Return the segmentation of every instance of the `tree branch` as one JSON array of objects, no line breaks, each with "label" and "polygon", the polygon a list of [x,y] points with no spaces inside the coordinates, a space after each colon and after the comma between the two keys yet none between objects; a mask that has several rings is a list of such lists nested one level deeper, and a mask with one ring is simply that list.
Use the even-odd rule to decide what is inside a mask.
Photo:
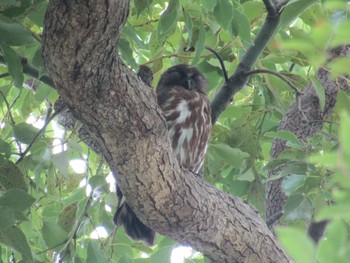
[{"label": "tree branch", "polygon": [[[39,71],[34,67],[28,63],[27,59],[22,57],[20,60],[22,64],[23,68],[23,73],[24,73],[32,77],[41,81],[49,86],[53,88],[55,88],[51,78],[49,76],[45,75],[40,76]],[[5,63],[5,61],[4,57],[0,55],[0,63]],[[5,74],[7,74],[6,72]]]},{"label": "tree branch", "polygon": [[266,18],[265,22],[250,48],[247,51],[238,65],[234,73],[230,78],[230,82],[224,84],[214,98],[211,104],[212,112],[212,121],[214,125],[221,113],[225,110],[227,106],[231,101],[234,95],[245,86],[248,80],[248,76],[243,73],[251,70],[255,63],[258,58],[265,48],[267,44],[274,34],[275,31],[278,26],[280,17],[278,12],[273,7],[271,1],[265,0],[264,3],[269,13]]},{"label": "tree branch", "polygon": [[[350,87],[346,78],[340,77],[336,79],[332,79],[328,70],[324,68],[320,68],[317,73],[317,78],[324,88],[325,92],[326,101],[324,110],[321,109],[316,91],[312,83],[307,86],[297,102],[292,105],[283,118],[278,129],[289,131],[295,134],[300,141],[304,141],[320,132],[327,117],[333,112],[336,100],[337,93],[339,89],[349,92]],[[269,180],[266,186],[266,217],[271,218],[282,211],[287,198],[280,188],[283,178],[270,181]],[[271,151],[271,157],[276,158],[287,148],[286,141],[277,138],[273,143]],[[350,45],[330,50],[332,58],[350,56]],[[269,176],[270,178],[276,175],[282,167],[278,167],[269,171]],[[272,227],[272,222],[270,222]]]},{"label": "tree branch", "polygon": [[129,2],[125,0],[113,1],[69,1],[51,0],[48,7],[43,38],[44,47],[43,54],[48,70],[59,92],[75,114],[96,136],[106,159],[114,175],[118,175],[118,184],[129,204],[141,221],[156,231],[171,237],[183,244],[188,244],[202,252],[215,262],[290,262],[256,211],[240,199],[222,192],[195,175],[180,168],[170,144],[165,122],[152,90],[136,77],[133,72],[123,65],[117,57],[116,44],[127,17]]}]

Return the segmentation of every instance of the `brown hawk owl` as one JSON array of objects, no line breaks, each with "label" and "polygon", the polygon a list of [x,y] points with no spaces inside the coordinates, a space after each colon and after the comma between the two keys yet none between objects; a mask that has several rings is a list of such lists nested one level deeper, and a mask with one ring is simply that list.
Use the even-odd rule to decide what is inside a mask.
[{"label": "brown hawk owl", "polygon": [[[198,69],[184,64],[180,64],[170,68],[163,73],[161,77],[156,90],[158,103],[162,110],[165,116],[168,130],[168,134],[171,140],[173,149],[182,167],[198,175],[203,164],[211,128],[211,112],[209,100],[205,93],[207,82],[205,78]],[[117,226],[124,225],[125,231],[132,239],[142,241],[149,245],[154,243],[155,232],[151,229],[143,224],[136,216],[125,201],[119,207],[114,217],[114,221]],[[117,195],[121,200],[122,194],[117,186]]]}]

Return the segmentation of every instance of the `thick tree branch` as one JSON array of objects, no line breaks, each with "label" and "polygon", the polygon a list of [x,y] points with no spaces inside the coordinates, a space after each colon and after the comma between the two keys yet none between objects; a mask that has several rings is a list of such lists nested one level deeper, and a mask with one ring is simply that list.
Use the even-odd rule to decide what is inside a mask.
[{"label": "thick tree branch", "polygon": [[[340,88],[349,93],[350,88],[347,79],[343,77],[336,79],[332,79],[329,72],[324,68],[320,68],[317,73],[317,78],[324,88],[325,92],[326,101],[324,110],[321,109],[316,91],[313,84],[309,84],[299,99],[300,103],[294,103],[284,116],[280,124],[279,129],[293,132],[300,141],[304,141],[320,132],[328,116],[333,112],[336,101],[337,92]],[[281,190],[282,179],[280,179],[268,182],[266,188],[266,217],[269,218],[281,212],[287,198],[285,194]],[[271,157],[276,158],[287,148],[286,141],[278,139],[275,139],[273,143],[271,151]],[[350,56],[350,44],[348,46],[337,48],[330,51],[330,55],[331,59],[341,57]],[[268,172],[270,177],[274,176],[279,172],[282,167],[278,167]]]},{"label": "thick tree branch", "polygon": [[278,26],[280,17],[279,13],[272,5],[271,1],[265,0],[264,2],[268,11],[268,14],[265,21],[260,31],[255,39],[253,44],[247,51],[238,65],[234,73],[230,78],[230,82],[225,84],[219,91],[216,95],[211,104],[212,112],[212,119],[213,125],[217,120],[220,115],[226,108],[232,99],[235,94],[245,86],[248,80],[249,76],[244,74],[246,72],[251,70],[255,63],[258,58],[265,48],[267,44],[274,34]]},{"label": "thick tree branch", "polygon": [[154,93],[127,68],[117,58],[116,44],[127,17],[129,2],[125,0],[113,1],[69,1],[51,0],[49,4],[45,22],[45,28],[43,37],[45,62],[56,87],[77,117],[96,135],[102,150],[113,172],[118,175],[118,184],[129,203],[141,221],[150,226],[156,231],[171,237],[183,244],[188,244],[200,251],[216,262],[289,262],[265,224],[254,209],[240,199],[229,195],[218,190],[193,174],[182,170],[172,152],[163,116],[156,102]]}]

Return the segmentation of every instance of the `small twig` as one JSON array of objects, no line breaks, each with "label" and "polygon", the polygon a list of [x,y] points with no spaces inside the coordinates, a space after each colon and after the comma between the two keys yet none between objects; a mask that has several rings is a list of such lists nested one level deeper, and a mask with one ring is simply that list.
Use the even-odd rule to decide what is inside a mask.
[{"label": "small twig", "polygon": [[[26,58],[20,57],[20,60],[22,64],[23,68],[23,73],[24,73],[34,78],[39,80],[44,83],[53,88],[55,88],[54,84],[52,80],[49,76],[45,75],[40,76],[39,71],[39,70],[29,64]],[[5,61],[4,57],[0,55],[0,63],[5,63]]]},{"label": "small twig", "polygon": [[16,164],[17,164],[22,161],[33,145],[39,137],[46,129],[48,125],[62,110],[62,109],[59,110],[55,112],[50,116],[51,112],[52,112],[52,108],[50,107],[48,111],[48,113],[46,117],[44,125],[38,132],[34,137],[33,139],[27,147],[25,151],[21,154],[21,157],[17,160]]},{"label": "small twig", "polygon": [[302,94],[295,85],[291,83],[288,79],[281,74],[277,72],[265,69],[256,69],[258,70],[253,70],[248,72],[244,72],[245,76],[249,76],[255,74],[265,73],[273,75],[279,78],[285,82],[295,93],[296,99],[296,103],[297,107],[301,113],[305,121],[309,121],[308,120],[306,116],[302,110],[301,106],[301,102],[300,97]]},{"label": "small twig", "polygon": [[8,110],[8,112],[10,119],[12,125],[16,125],[15,124],[13,117],[11,113],[11,109],[9,104],[5,96],[1,90],[0,93],[3,98],[5,103]]},{"label": "small twig", "polygon": [[159,57],[152,60],[150,60],[146,62],[143,64],[141,65],[146,65],[154,62],[160,60],[167,58],[177,57],[181,58],[192,59],[193,57],[194,56],[190,56],[178,54],[171,54],[169,55],[164,55]]},{"label": "small twig", "polygon": [[[5,96],[1,90],[0,93],[3,98],[5,103],[8,110],[8,113],[10,120],[11,125],[15,126],[15,121],[14,121],[11,111],[11,107],[13,106],[10,106]],[[22,149],[21,145],[17,139],[15,137],[14,141],[16,142],[18,149],[20,153],[21,156],[22,154]]]},{"label": "small twig", "polygon": [[268,228],[271,228],[273,224],[281,218],[284,213],[282,212],[284,211],[278,211],[266,220],[266,226],[267,224]]},{"label": "small twig", "polygon": [[256,129],[258,130],[257,143],[258,146],[258,141],[261,135],[262,131],[262,127],[264,123],[265,119],[267,115],[267,113],[265,110],[264,113],[260,122],[260,123]]},{"label": "small twig", "polygon": [[227,71],[224,64],[222,57],[213,49],[207,46],[205,46],[205,48],[212,52],[218,59],[220,63],[224,77],[226,83],[228,83],[230,81],[228,75],[227,76]]},{"label": "small twig", "polygon": [[150,20],[144,23],[131,26],[134,28],[137,27],[141,27],[147,25],[151,23],[157,22],[160,20],[158,19],[154,19]]},{"label": "small twig", "polygon": [[339,142],[339,139],[336,137],[330,134],[323,131],[317,131],[324,136],[329,140],[336,142]]},{"label": "small twig", "polygon": [[99,236],[97,229],[96,231],[96,226],[92,220],[90,216],[87,215],[87,217],[89,220],[94,229],[95,230],[98,237],[99,242],[100,240],[100,244],[102,248],[102,249],[107,257],[110,263],[111,261],[112,263],[112,260],[110,256],[109,256],[107,251],[102,241],[101,240],[100,234]]},{"label": "small twig", "polygon": [[74,230],[71,235],[64,243],[65,243],[62,249],[60,249],[59,254],[63,254],[62,253],[69,245],[71,241],[75,238],[80,227],[85,217],[87,217],[89,208],[90,208],[92,201],[93,192],[92,190],[88,198],[88,199],[85,204],[83,211],[78,220],[76,223]]},{"label": "small twig", "polygon": [[106,240],[104,245],[106,246],[110,239],[110,241],[111,256],[112,258],[114,253],[114,249],[115,245],[114,247],[113,242],[114,241],[117,229],[117,228],[118,227],[114,226],[113,230],[109,235]]},{"label": "small twig", "polygon": [[8,73],[2,73],[4,74],[0,74],[0,78],[4,78],[10,76],[10,74]]},{"label": "small twig", "polygon": [[288,71],[291,72],[292,72],[295,66],[295,63],[292,63],[289,68]]},{"label": "small twig", "polygon": [[16,263],[14,252],[15,251],[11,250],[11,263]]},{"label": "small twig", "polygon": [[258,70],[254,70],[247,72],[243,73],[246,75],[244,76],[248,76],[256,74],[264,73],[273,75],[281,79],[282,80],[295,91],[296,95],[301,95],[301,93],[294,84],[293,84],[285,77],[281,74],[277,72],[265,69],[256,69]]}]

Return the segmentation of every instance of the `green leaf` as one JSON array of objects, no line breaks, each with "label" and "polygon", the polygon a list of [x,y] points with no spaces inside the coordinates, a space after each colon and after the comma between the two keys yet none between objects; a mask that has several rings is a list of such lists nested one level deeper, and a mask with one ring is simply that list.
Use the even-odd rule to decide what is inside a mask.
[{"label": "green leaf", "polygon": [[214,14],[216,21],[220,24],[223,29],[223,30],[227,31],[229,28],[231,24],[233,17],[233,9],[232,2],[228,0],[221,0],[217,2],[217,4],[214,9]]},{"label": "green leaf", "polygon": [[16,0],[2,0],[2,2],[0,4],[1,9],[5,9],[7,7],[16,7],[20,6],[20,2],[19,2]]},{"label": "green leaf", "polygon": [[46,73],[46,69],[43,58],[42,51],[42,46],[40,45],[37,49],[35,53],[34,54],[32,61],[33,65],[39,70],[39,80],[43,73]]},{"label": "green leaf", "polygon": [[[34,1],[31,5],[32,12],[29,15],[28,13],[28,18],[32,21],[37,25],[42,28],[44,27],[44,20],[47,8],[48,2],[43,0],[39,0],[41,1]],[[35,5],[36,3],[36,7]]]},{"label": "green leaf", "polygon": [[350,157],[350,138],[349,134],[350,128],[350,113],[343,112],[341,115],[340,127],[339,134],[339,140],[343,150],[344,150],[345,154],[349,155]]},{"label": "green leaf", "polygon": [[349,260],[349,249],[347,243],[347,239],[349,232],[346,226],[343,221],[339,220],[335,220],[330,223],[329,224],[325,233],[324,238],[320,241],[317,255],[318,262],[323,263],[333,262],[342,263],[347,263]]},{"label": "green leaf", "polygon": [[147,49],[148,47],[140,38],[138,34],[136,33],[135,29],[130,23],[126,23],[125,27],[123,28],[122,37],[123,38],[129,41],[134,41],[139,48],[142,49]]},{"label": "green leaf", "polygon": [[22,143],[29,144],[33,141],[33,139],[39,131],[38,129],[31,125],[27,123],[20,123],[20,124],[13,126],[13,128],[14,134],[17,140]]},{"label": "green leaf", "polygon": [[336,105],[335,105],[337,113],[339,113],[343,110],[349,112],[350,114],[350,96],[342,90],[338,90],[336,102]]},{"label": "green leaf", "polygon": [[336,152],[327,152],[323,153],[320,153],[312,155],[309,159],[312,163],[320,165],[323,167],[334,168],[336,167],[338,160],[338,156]]},{"label": "green leaf", "polygon": [[52,249],[55,251],[59,251],[60,248],[68,238],[68,236],[64,229],[63,229],[58,225],[45,220],[43,221],[42,236],[47,247]]},{"label": "green leaf", "polygon": [[27,192],[28,188],[24,178],[24,176],[20,169],[19,169],[17,165],[10,161],[6,160],[4,160],[0,165],[0,185],[6,189],[7,190],[12,188],[16,188],[21,189]]},{"label": "green leaf", "polygon": [[321,110],[324,110],[325,104],[325,90],[321,83],[320,83],[318,79],[314,78],[312,78],[312,82],[318,96]]},{"label": "green leaf", "polygon": [[104,262],[108,263],[109,261],[108,259],[101,249],[99,244],[98,244],[97,240],[92,240],[90,239],[88,243],[87,252],[87,256],[86,263],[97,263],[95,262],[104,263]]},{"label": "green leaf", "polygon": [[284,166],[282,170],[278,172],[278,175],[282,177],[286,176],[287,175],[292,174],[305,175],[308,170],[308,168],[305,162],[301,161],[301,162],[296,161],[284,160],[287,162],[286,166]]},{"label": "green leaf", "polygon": [[32,158],[35,160],[41,162],[39,161],[49,160],[51,156],[52,152],[51,145],[52,142],[46,138],[41,138],[34,143],[31,148]]},{"label": "green leaf", "polygon": [[170,0],[167,9],[164,11],[159,20],[158,29],[159,35],[158,37],[159,41],[163,41],[166,37],[170,35],[176,27],[177,22],[180,11],[180,1],[176,0]]},{"label": "green leaf", "polygon": [[252,44],[251,34],[250,29],[250,24],[246,16],[242,13],[234,9],[232,24],[233,28],[237,29],[238,33],[241,38],[242,41],[245,46],[248,46]]},{"label": "green leaf", "polygon": [[14,225],[15,221],[15,217],[12,210],[10,208],[3,206],[0,205],[0,231],[7,229],[13,225]]},{"label": "green leaf", "polygon": [[253,182],[255,179],[254,173],[251,167],[250,169],[246,170],[243,174],[239,175],[236,179],[240,181],[244,181]]},{"label": "green leaf", "polygon": [[340,46],[348,44],[350,41],[350,37],[348,33],[349,28],[350,24],[350,21],[346,20],[347,21],[344,21],[335,26],[334,35],[331,40],[330,46]]},{"label": "green leaf", "polygon": [[158,251],[153,254],[149,259],[150,259],[150,262],[168,262],[169,259],[172,251],[176,244],[176,242],[170,239],[165,237],[158,245]]},{"label": "green leaf", "polygon": [[77,203],[73,203],[64,208],[60,213],[58,217],[58,221],[57,222],[59,226],[60,226],[68,233],[70,232],[75,224],[77,208]]},{"label": "green leaf", "polygon": [[21,254],[23,258],[24,262],[29,263],[33,262],[32,253],[25,235],[23,233],[18,227],[14,226],[2,231],[0,231],[0,243],[2,243],[12,248]]},{"label": "green leaf", "polygon": [[205,10],[210,11],[210,12],[214,10],[214,9],[217,4],[217,0],[203,0],[202,3],[203,6]]},{"label": "green leaf", "polygon": [[134,58],[133,57],[133,51],[130,46],[129,41],[128,41],[124,39],[120,39],[119,41],[119,45],[118,46],[121,53],[122,57],[126,63],[132,67],[133,69],[137,68],[137,64]]},{"label": "green leaf", "polygon": [[193,41],[192,37],[193,31],[193,24],[191,16],[186,12],[184,13],[185,27],[186,31],[188,35],[188,43],[189,47],[192,46],[193,46]]},{"label": "green leaf", "polygon": [[289,221],[304,220],[310,220],[312,216],[313,212],[313,208],[312,204],[309,199],[305,196],[300,194],[296,195],[294,195],[289,197],[286,203],[284,208],[285,214],[284,216],[285,220]]},{"label": "green leaf", "polygon": [[95,196],[99,196],[104,193],[108,191],[109,188],[107,183],[106,180],[105,176],[94,176],[89,179],[89,184],[91,187],[93,191]]},{"label": "green leaf", "polygon": [[52,161],[55,167],[66,177],[70,176],[69,175],[68,170],[69,165],[69,161],[68,152],[67,151],[63,151],[59,153],[52,156]]},{"label": "green leaf", "polygon": [[259,17],[264,11],[264,6],[263,2],[249,1],[247,1],[242,4],[242,5],[244,9],[244,14],[247,18],[249,22],[250,22]]},{"label": "green leaf", "polygon": [[302,174],[291,174],[293,175],[288,175],[282,182],[282,183],[281,187],[284,193],[288,196],[296,192],[299,188],[303,186],[306,180],[307,176]]},{"label": "green leaf", "polygon": [[285,249],[287,253],[291,256],[294,261],[300,263],[309,263],[314,262],[315,248],[313,243],[307,235],[304,230],[301,230],[296,228],[288,227],[283,228],[279,226],[276,230],[277,235],[281,243]]},{"label": "green leaf", "polygon": [[348,208],[348,204],[337,204],[335,205],[323,208],[319,213],[316,218],[317,220],[334,219],[343,219],[350,220],[350,211]]},{"label": "green leaf", "polygon": [[200,58],[200,54],[201,55],[204,48],[205,43],[205,39],[206,35],[205,34],[205,30],[203,26],[202,25],[199,29],[198,39],[197,40],[195,46],[196,51],[195,56],[192,62],[192,66],[193,65],[197,64]]},{"label": "green leaf", "polygon": [[13,188],[5,192],[0,198],[0,205],[2,205],[7,207],[15,211],[23,211],[31,207],[35,200],[33,197],[21,189]]},{"label": "green leaf", "polygon": [[[8,158],[9,158],[11,154],[11,145],[2,139],[0,137],[0,153],[3,153],[7,159]],[[0,176],[1,178],[1,174]]]},{"label": "green leaf", "polygon": [[298,139],[295,134],[289,131],[281,130],[279,131],[273,132],[269,132],[265,133],[265,136],[269,138],[278,139],[286,140],[292,142],[294,144],[300,145],[300,143]]},{"label": "green leaf", "polygon": [[279,26],[280,29],[284,29],[285,27],[290,25],[297,17],[309,7],[314,4],[318,2],[318,0],[307,0],[309,1],[302,0],[298,0],[296,1],[290,2],[283,10],[280,21]]},{"label": "green leaf", "polygon": [[149,9],[151,4],[152,4],[152,0],[134,0],[134,3],[136,11],[136,15],[139,16],[141,13],[147,9]]},{"label": "green leaf", "polygon": [[19,24],[13,23],[8,23],[1,21],[0,22],[0,33],[1,37],[0,39],[0,43],[11,46],[18,46],[28,44],[35,42],[34,39],[31,34],[26,28]]},{"label": "green leaf", "polygon": [[13,79],[15,87],[21,88],[23,85],[24,78],[23,73],[23,67],[21,62],[15,51],[10,47],[5,44],[0,43],[0,47],[4,56],[4,58],[8,66],[8,70]]},{"label": "green leaf", "polygon": [[347,74],[350,66],[350,61],[349,57],[338,57],[328,63],[327,66],[329,68],[331,75],[333,78],[340,77]]},{"label": "green leaf", "polygon": [[[25,14],[24,13],[29,6],[32,5],[32,1],[24,0],[16,0],[16,4],[11,6],[12,7],[6,6],[6,4],[5,3],[3,7],[0,3],[0,10],[4,10],[5,11],[1,14],[7,17],[12,18],[18,20],[22,19],[17,17]],[[4,0],[7,2],[13,2],[10,0]],[[0,1],[2,3],[5,1]]]},{"label": "green leaf", "polygon": [[226,144],[218,143],[214,143],[216,144],[210,144],[209,147],[209,151],[211,151],[213,155],[214,154],[221,159],[225,161],[229,164],[235,167],[241,167],[243,164],[244,159],[249,157],[249,154],[241,151],[241,150],[237,148],[233,148]]}]

